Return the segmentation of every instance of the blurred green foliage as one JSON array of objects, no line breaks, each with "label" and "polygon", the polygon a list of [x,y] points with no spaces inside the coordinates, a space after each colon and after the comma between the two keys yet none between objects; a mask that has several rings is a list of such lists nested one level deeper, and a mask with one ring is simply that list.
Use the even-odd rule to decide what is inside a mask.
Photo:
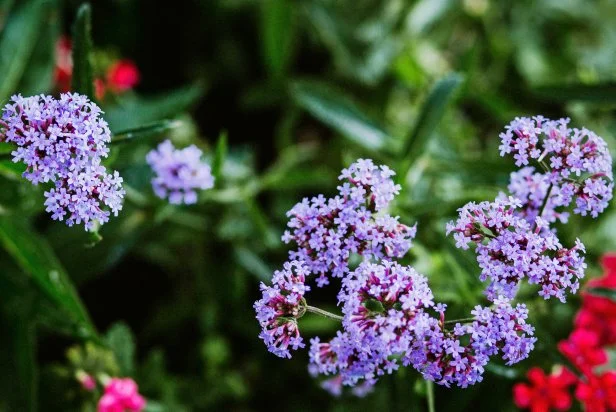
[{"label": "blurred green foliage", "polygon": [[[612,1],[368,0],[113,0],[92,2],[91,17],[93,50],[88,36],[88,11],[76,0],[1,0],[0,5],[0,101],[17,92],[27,95],[52,92],[54,47],[60,33],[75,32],[75,88],[91,94],[91,70],[100,49],[134,58],[144,78],[138,90],[101,104],[120,144],[114,145],[108,162],[124,176],[127,194],[123,213],[101,228],[97,244],[84,231],[51,221],[43,210],[42,190],[21,179],[19,166],[0,160],[0,349],[0,411],[94,411],[94,398],[80,389],[74,373],[78,370],[134,376],[149,401],[148,411],[249,410],[427,410],[433,400],[436,410],[511,410],[511,385],[531,365],[547,366],[561,361],[554,345],[568,333],[578,301],[573,297],[567,305],[540,300],[530,288],[520,295],[530,306],[539,341],[532,358],[511,369],[491,364],[484,383],[465,390],[427,387],[412,369],[383,379],[366,399],[331,398],[308,376],[305,352],[285,361],[270,355],[260,341],[252,307],[260,281],[267,281],[286,258],[286,248],[279,240],[286,223],[285,212],[302,197],[335,191],[338,170],[359,157],[370,157],[395,169],[403,189],[393,211],[406,223],[418,222],[418,238],[408,261],[428,277],[438,299],[450,304],[452,316],[461,315],[483,298],[473,255],[456,249],[444,233],[444,224],[466,201],[490,199],[506,186],[512,163],[498,156],[498,132],[516,115],[571,116],[573,125],[589,127],[605,138],[615,153],[616,7]],[[171,206],[153,197],[144,155],[165,136],[181,146],[195,143],[205,150],[216,177],[216,188],[202,194],[200,204],[190,207]],[[616,206],[596,220],[574,218],[561,234],[566,245],[579,236],[587,245],[590,277],[600,273],[596,261],[602,253],[616,250]],[[299,323],[305,335],[333,335],[337,325],[330,320],[307,315]],[[315,302],[333,302],[334,290],[315,292]]]}]

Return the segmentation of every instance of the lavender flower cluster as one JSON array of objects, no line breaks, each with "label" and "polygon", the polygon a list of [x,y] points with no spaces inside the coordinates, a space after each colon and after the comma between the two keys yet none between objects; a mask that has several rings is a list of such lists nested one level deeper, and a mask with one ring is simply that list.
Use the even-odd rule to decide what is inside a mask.
[{"label": "lavender flower cluster", "polygon": [[400,186],[394,184],[391,178],[395,173],[386,166],[376,167],[371,160],[360,159],[347,169],[343,170],[339,178],[344,183],[338,187],[339,194],[333,198],[327,199],[321,195],[310,199],[304,198],[302,202],[295,205],[287,214],[290,219],[288,224],[289,230],[285,231],[282,240],[286,243],[295,243],[298,249],[290,251],[290,259],[304,262],[312,274],[318,275],[317,285],[321,287],[329,283],[328,274],[334,277],[342,277],[349,272],[348,262],[352,254],[357,254],[367,259],[396,258],[404,256],[411,246],[411,241],[416,235],[416,226],[410,227],[398,222],[398,217],[393,217],[385,213],[375,213],[386,208],[394,197],[399,193]]},{"label": "lavender flower cluster", "polygon": [[182,149],[175,149],[170,141],[166,140],[147,154],[146,160],[156,174],[152,181],[153,190],[157,196],[163,199],[167,198],[170,204],[193,204],[197,202],[197,189],[202,190],[211,189],[214,185],[214,178],[211,173],[211,169],[209,165],[201,161],[202,151],[193,145]]},{"label": "lavender flower cluster", "polygon": [[[553,121],[537,117],[531,119],[515,119],[502,135],[502,154],[513,153],[518,166],[527,165],[531,159],[544,168],[544,173],[535,172],[534,167],[525,167],[511,175],[510,195],[502,194],[493,202],[470,203],[459,209],[459,219],[447,224],[447,233],[453,235],[457,247],[467,249],[473,244],[481,272],[480,279],[489,283],[485,290],[490,306],[475,305],[471,318],[463,321],[445,321],[446,304],[436,304],[426,278],[412,268],[393,261],[407,254],[416,231],[386,213],[386,209],[401,188],[392,181],[393,171],[362,158],[341,173],[338,196],[328,199],[321,195],[297,204],[288,214],[290,221],[282,240],[296,245],[282,272],[275,272],[272,287],[262,285],[263,298],[254,305],[263,330],[260,336],[272,352],[282,357],[290,357],[289,347],[296,349],[304,346],[296,321],[307,312],[324,312],[306,304],[307,280],[314,275],[318,286],[327,285],[332,278],[341,278],[338,300],[343,316],[327,315],[341,320],[342,328],[331,340],[323,341],[318,337],[310,339],[310,374],[328,376],[321,386],[337,395],[346,384],[359,396],[369,392],[379,377],[407,366],[413,367],[426,379],[448,386],[466,387],[482,381],[485,365],[498,354],[509,366],[525,359],[535,345],[534,328],[527,322],[528,312],[525,304],[512,304],[522,280],[540,287],[539,295],[547,299],[553,296],[564,302],[567,293],[575,293],[584,274],[584,247],[578,239],[572,248],[562,247],[552,223],[567,223],[568,214],[564,209],[576,200],[575,213],[596,216],[605,209],[612,195],[611,159],[604,141],[591,131],[568,129],[566,120]],[[352,255],[360,257],[361,262],[354,270],[350,264]]]},{"label": "lavender flower cluster", "polygon": [[45,207],[54,220],[64,220],[68,226],[84,223],[86,230],[92,230],[97,223],[102,224],[108,221],[111,213],[116,216],[121,209],[124,193],[122,180],[117,171],[109,174],[102,164],[102,159],[107,157],[109,152],[107,145],[111,139],[111,134],[107,124],[101,116],[102,110],[85,96],[73,93],[65,93],[58,98],[42,95],[24,98],[20,95],[13,96],[3,110],[0,141],[17,144],[17,148],[12,154],[14,162],[22,162],[28,167],[22,175],[35,185],[51,182],[54,186],[45,192]]}]

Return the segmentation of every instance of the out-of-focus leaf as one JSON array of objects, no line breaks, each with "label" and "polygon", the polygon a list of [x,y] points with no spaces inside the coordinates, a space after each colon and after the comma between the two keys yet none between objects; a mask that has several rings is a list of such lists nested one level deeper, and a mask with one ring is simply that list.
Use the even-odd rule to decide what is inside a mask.
[{"label": "out-of-focus leaf", "polygon": [[121,373],[125,376],[133,375],[134,371],[135,344],[133,335],[129,327],[124,322],[117,322],[108,331],[105,336],[105,341],[114,354]]},{"label": "out-of-focus leaf", "polygon": [[0,241],[5,249],[15,260],[24,272],[32,277],[33,281],[40,287],[42,292],[74,321],[78,326],[75,331],[76,336],[83,338],[97,338],[97,333],[69,277],[60,264],[46,241],[13,216],[0,216]]},{"label": "out-of-focus leaf", "polygon": [[426,395],[428,407],[428,411],[431,412],[436,412],[435,405],[434,386],[432,381],[428,380],[425,380],[426,388]]},{"label": "out-of-focus leaf", "polygon": [[179,126],[180,122],[176,120],[162,120],[134,128],[123,130],[113,133],[112,143],[121,143],[131,141],[140,138],[147,138],[153,136],[159,135]]},{"label": "out-of-focus leaf", "polygon": [[616,289],[612,289],[603,287],[595,287],[587,289],[587,292],[593,295],[606,298],[616,302]]},{"label": "out-of-focus leaf", "polygon": [[350,140],[364,148],[373,151],[383,150],[392,140],[386,132],[357,108],[347,97],[322,83],[310,81],[295,81],[291,87],[291,93],[296,103],[315,117],[331,127]]},{"label": "out-of-focus leaf", "polygon": [[196,83],[161,95],[146,97],[127,96],[119,100],[117,105],[107,109],[105,117],[109,124],[112,131],[119,130],[127,130],[141,127],[142,125],[173,117],[185,111],[199,100],[205,92],[205,86],[200,83]]},{"label": "out-of-focus leaf", "polygon": [[15,163],[10,160],[0,160],[0,174],[6,178],[16,180],[20,179],[22,175],[26,168],[22,163]]},{"label": "out-of-focus leaf", "polygon": [[78,10],[76,18],[73,27],[73,44],[72,55],[73,63],[72,82],[71,87],[73,92],[83,94],[93,99],[95,98],[94,89],[94,83],[92,61],[92,51],[93,45],[91,36],[92,26],[91,22],[92,18],[91,7],[89,3],[84,3]]},{"label": "out-of-focus leaf", "polygon": [[581,101],[597,103],[616,103],[616,83],[604,83],[595,85],[573,84],[549,85],[535,87],[532,91],[535,95],[546,100],[557,101]]},{"label": "out-of-focus leaf", "polygon": [[259,256],[250,250],[244,247],[236,247],[234,250],[234,254],[237,261],[244,269],[262,281],[267,282],[271,281],[271,279],[273,272]]},{"label": "out-of-focus leaf", "polygon": [[512,367],[508,366],[499,365],[495,363],[490,363],[486,365],[485,369],[489,372],[495,375],[511,380],[519,379],[520,375],[517,370]]},{"label": "out-of-focus leaf", "polygon": [[293,12],[295,5],[293,0],[264,0],[260,2],[261,10],[261,34],[263,59],[266,66],[272,77],[282,77],[286,71],[292,57],[295,43],[295,35],[296,31],[295,20]]},{"label": "out-of-focus leaf", "polygon": [[59,14],[55,0],[48,0],[50,4],[46,9],[44,15],[44,20],[38,40],[32,55],[30,63],[25,71],[19,84],[18,91],[25,96],[29,96],[48,92],[53,87],[53,80],[55,60],[55,48],[60,32],[60,23]]},{"label": "out-of-focus leaf", "polygon": [[22,411],[29,412],[37,410],[37,386],[36,339],[34,314],[36,297],[34,291],[27,287],[27,282],[20,282],[10,278],[18,273],[11,273],[3,267],[0,271],[0,328],[1,332],[0,337],[0,369],[3,373],[0,377],[0,411]]},{"label": "out-of-focus leaf", "polygon": [[453,73],[444,78],[439,80],[434,86],[430,92],[427,99],[422,108],[416,123],[413,129],[406,139],[401,154],[403,160],[400,175],[404,176],[415,160],[422,152],[427,143],[429,138],[442,118],[448,103],[463,80],[461,74]]},{"label": "out-of-focus leaf", "polygon": [[36,43],[39,36],[45,13],[45,9],[49,6],[44,0],[31,0],[23,4],[10,18],[0,40],[0,102],[6,101],[14,91],[15,92],[35,49]]},{"label": "out-of-focus leaf", "polygon": [[221,178],[224,164],[228,151],[227,134],[224,130],[220,135],[217,142],[211,167],[213,175],[215,179],[215,185],[219,183]]}]

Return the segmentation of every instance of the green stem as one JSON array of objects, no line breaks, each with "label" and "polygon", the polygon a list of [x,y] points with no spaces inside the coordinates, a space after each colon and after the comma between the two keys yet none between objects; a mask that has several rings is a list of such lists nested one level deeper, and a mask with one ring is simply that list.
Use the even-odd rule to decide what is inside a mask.
[{"label": "green stem", "polygon": [[343,317],[332,313],[313,306],[307,305],[305,307],[307,312],[311,312],[332,319],[340,321],[344,320],[343,319]]},{"label": "green stem", "polygon": [[434,390],[433,382],[429,380],[426,380],[426,389],[427,395],[428,411],[430,412],[434,412],[436,411],[435,407],[435,403]]},{"label": "green stem", "polygon": [[[551,192],[553,188],[553,184],[551,182],[546,193],[546,195],[539,210],[538,217],[542,217],[542,215],[549,199]],[[533,231],[537,228],[537,224],[536,221],[533,227]]]},{"label": "green stem", "polygon": [[473,317],[468,317],[470,318],[465,318],[450,320],[444,322],[444,324],[449,324],[464,323],[468,323],[473,321],[476,319]]}]

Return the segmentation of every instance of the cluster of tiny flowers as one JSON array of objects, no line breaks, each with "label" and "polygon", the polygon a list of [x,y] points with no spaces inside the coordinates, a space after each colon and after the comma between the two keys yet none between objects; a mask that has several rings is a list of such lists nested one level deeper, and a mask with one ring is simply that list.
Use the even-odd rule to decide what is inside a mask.
[{"label": "cluster of tiny flowers", "polygon": [[529,165],[529,160],[534,159],[546,168],[545,179],[559,194],[558,206],[567,206],[575,200],[574,212],[583,216],[589,214],[594,217],[604,211],[612,197],[613,186],[612,161],[607,145],[604,140],[593,132],[586,129],[568,128],[569,119],[550,120],[538,115],[532,118],[517,118],[509,124],[501,135],[500,155],[512,154],[517,166]]},{"label": "cluster of tiny flowers", "polygon": [[530,284],[537,284],[541,286],[540,295],[546,299],[553,296],[564,302],[567,290],[574,294],[579,287],[579,281],[584,275],[585,264],[583,256],[584,246],[578,240],[572,249],[563,248],[553,231],[541,230],[547,228],[547,222],[538,216],[535,217],[535,230],[522,214],[516,212],[522,204],[518,199],[501,197],[492,202],[470,203],[459,209],[459,220],[447,224],[447,234],[453,233],[458,248],[468,249],[468,243],[475,243],[478,263],[482,271],[480,277],[482,281],[490,280],[486,293],[489,300],[493,301],[501,295],[509,299],[514,298],[521,280],[526,278]]},{"label": "cluster of tiny flowers", "polygon": [[211,173],[211,167],[201,160],[202,151],[193,145],[182,149],[176,149],[170,141],[166,140],[147,154],[146,160],[156,174],[151,183],[155,194],[162,199],[167,199],[172,204],[193,204],[197,202],[197,190],[205,190],[214,187],[214,178]]},{"label": "cluster of tiny flowers", "polygon": [[344,385],[356,386],[361,379],[368,385],[374,385],[377,376],[392,372],[398,369],[399,365],[395,357],[403,356],[412,344],[413,337],[412,330],[415,316],[426,308],[433,306],[433,296],[426,278],[416,273],[414,269],[384,260],[381,265],[365,262],[343,280],[343,287],[339,295],[339,303],[343,305],[344,318],[343,323],[344,332],[340,332],[331,342],[323,344],[317,339],[311,341],[311,358],[313,372],[340,375]]},{"label": "cluster of tiny flowers", "polygon": [[458,323],[451,332],[445,328],[444,315],[445,305],[441,304],[435,306],[440,315],[438,319],[426,311],[433,306],[433,296],[426,279],[410,268],[391,262],[384,262],[380,265],[364,263],[346,279],[340,296],[344,315],[343,325],[344,330],[329,342],[323,343],[317,337],[311,340],[310,358],[311,362],[310,370],[314,374],[334,375],[334,379],[328,379],[326,389],[337,391],[339,387],[333,383],[354,386],[360,384],[364,388],[374,385],[379,376],[391,373],[401,366],[411,365],[421,373],[425,378],[446,386],[454,385],[466,387],[482,380],[484,369],[490,358],[500,352],[508,364],[514,364],[527,357],[534,346],[533,327],[526,323],[527,311],[524,305],[513,307],[505,299],[497,299],[493,309],[477,306],[473,312],[474,319],[472,323],[464,325]]},{"label": "cluster of tiny flowers", "polygon": [[269,351],[280,357],[292,358],[289,348],[296,350],[305,346],[299,332],[297,321],[305,312],[305,305],[304,294],[311,289],[305,285],[306,277],[309,273],[306,267],[300,262],[293,261],[284,263],[283,270],[275,272],[272,281],[272,287],[261,283],[262,299],[255,302],[254,306],[262,331],[259,336],[265,343]]},{"label": "cluster of tiny flowers", "polygon": [[290,259],[304,261],[312,274],[320,275],[317,281],[318,287],[329,283],[328,274],[334,277],[342,277],[349,272],[348,262],[352,254],[358,254],[366,259],[399,258],[406,254],[416,233],[416,226],[410,227],[400,223],[397,218],[380,211],[388,206],[394,195],[398,194],[400,187],[394,184],[391,178],[395,173],[385,166],[376,167],[371,160],[360,159],[342,172],[339,178],[343,183],[338,187],[339,195],[328,199],[321,195],[310,200],[306,198],[291,209],[287,214],[290,219],[283,237],[285,243],[294,242],[298,249],[290,251]]},{"label": "cluster of tiny flowers", "polygon": [[476,306],[472,313],[474,321],[469,324],[456,323],[452,331],[445,330],[445,305],[437,305],[436,309],[441,313],[439,321],[425,313],[418,315],[413,330],[414,337],[412,348],[403,360],[422,373],[425,379],[432,380],[448,387],[453,384],[463,388],[481,381],[485,366],[491,357],[500,353],[509,366],[527,358],[537,339],[533,337],[534,328],[526,322],[528,312],[525,305],[519,304],[513,308],[508,300],[499,298],[495,300],[493,308]]},{"label": "cluster of tiny flowers", "polygon": [[[261,286],[265,297],[254,305],[263,330],[261,336],[271,351],[290,358],[288,347],[303,347],[296,321],[307,311],[323,312],[305,304],[306,278],[313,274],[319,287],[328,284],[332,277],[342,279],[337,301],[342,308],[342,329],[328,342],[316,337],[311,339],[309,372],[314,376],[327,375],[321,386],[335,395],[340,394],[343,386],[353,387],[353,393],[360,396],[368,393],[379,378],[404,366],[413,366],[424,378],[442,385],[466,387],[482,380],[485,367],[492,357],[499,355],[509,366],[528,357],[536,342],[533,326],[527,323],[528,311],[525,305],[511,303],[522,280],[540,286],[539,296],[565,301],[566,293],[575,293],[584,274],[584,246],[577,240],[572,248],[563,247],[550,223],[567,222],[568,214],[559,209],[569,206],[576,199],[576,213],[587,214],[579,209],[583,199],[592,215],[606,207],[588,199],[610,200],[611,189],[611,159],[602,140],[589,131],[568,131],[566,123],[544,122],[542,118],[517,119],[503,136],[503,153],[513,153],[519,165],[527,164],[529,158],[551,162],[551,169],[543,175],[530,166],[512,174],[509,190],[513,196],[502,194],[493,202],[470,203],[459,209],[459,219],[446,225],[447,234],[452,234],[458,248],[467,249],[473,244],[481,272],[480,279],[489,283],[485,291],[491,307],[475,306],[471,320],[448,327],[445,318],[446,304],[435,304],[427,280],[413,269],[394,262],[409,250],[417,228],[403,225],[383,211],[401,188],[390,179],[394,174],[389,168],[376,166],[369,160],[360,160],[341,172],[338,196],[328,199],[322,196],[304,200],[288,212],[289,222],[283,240],[298,246],[290,252],[291,263],[285,263],[285,276],[276,271],[273,287]],[[555,158],[572,170],[569,174],[593,173],[584,182],[577,182],[570,178]],[[352,253],[363,258],[355,270],[348,268]],[[291,277],[291,267],[302,268],[301,276]],[[565,154],[578,150],[581,160]],[[601,185],[610,190],[609,196],[596,187]]]},{"label": "cluster of tiny flowers", "polygon": [[93,229],[97,222],[102,224],[108,221],[111,213],[117,216],[122,207],[122,201],[125,193],[122,187],[122,180],[117,171],[109,174],[101,163],[103,158],[107,157],[109,150],[107,146],[111,139],[111,134],[107,124],[101,116],[102,112],[99,107],[85,96],[77,94],[65,93],[58,99],[43,95],[24,98],[19,95],[13,96],[10,103],[4,107],[1,124],[3,131],[0,141],[17,144],[17,149],[12,152],[14,162],[23,162],[27,167],[23,176],[34,184],[52,182],[54,187],[45,192],[45,202],[46,210],[51,213],[54,220],[63,220],[70,226],[83,223],[87,231]]},{"label": "cluster of tiny flowers", "polygon": [[146,401],[138,392],[138,386],[131,378],[112,378],[105,386],[103,395],[98,402],[97,411],[100,412],[140,412],[146,407]]}]

